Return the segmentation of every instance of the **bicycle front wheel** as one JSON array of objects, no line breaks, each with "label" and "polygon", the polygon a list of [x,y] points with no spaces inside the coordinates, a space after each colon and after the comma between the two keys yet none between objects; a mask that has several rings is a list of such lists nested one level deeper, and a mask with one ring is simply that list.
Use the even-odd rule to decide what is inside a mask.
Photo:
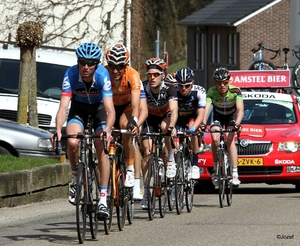
[{"label": "bicycle front wheel", "polygon": [[157,164],[157,157],[153,155],[155,154],[150,154],[150,156],[148,162],[148,166],[147,185],[147,190],[148,210],[148,214],[149,220],[153,220],[155,212],[156,198],[156,184],[157,180],[156,179],[155,168]]},{"label": "bicycle front wheel", "polygon": [[297,94],[299,97],[300,95],[300,61],[298,61],[296,65],[295,65],[293,69],[291,78],[292,86],[293,87],[295,87],[294,90]]},{"label": "bicycle front wheel", "polygon": [[194,190],[194,180],[188,178],[189,171],[192,169],[192,165],[191,158],[187,157],[185,157],[184,165],[185,175],[185,197],[187,213],[192,211],[193,204]]},{"label": "bicycle front wheel", "polygon": [[97,213],[97,207],[99,200],[99,187],[98,178],[97,174],[98,170],[94,162],[93,164],[93,168],[90,169],[91,171],[92,184],[89,187],[90,199],[90,203],[88,206],[89,215],[90,223],[90,229],[92,238],[95,239],[97,238],[98,228],[99,220],[98,222]]},{"label": "bicycle front wheel", "polygon": [[75,202],[76,200],[76,217],[77,233],[79,241],[79,243],[83,243],[85,239],[86,230],[87,218],[87,196],[86,190],[87,192],[86,181],[87,180],[85,168],[83,163],[79,163],[78,166],[77,176],[76,191],[76,197]]},{"label": "bicycle front wheel", "polygon": [[105,232],[107,235],[110,234],[112,226],[112,222],[114,205],[114,186],[113,177],[114,179],[113,170],[115,170],[111,167],[114,165],[112,160],[110,160],[111,169],[110,170],[110,175],[108,184],[107,201],[107,207],[109,210],[109,216],[105,219],[104,220],[104,228]]},{"label": "bicycle front wheel", "polygon": [[156,195],[158,196],[159,206],[160,217],[163,218],[165,217],[165,213],[167,208],[167,188],[165,180],[166,180],[165,171],[165,167],[163,166],[158,168],[162,170],[162,171],[161,175],[158,175],[158,187],[156,191]]},{"label": "bicycle front wheel", "polygon": [[220,207],[223,208],[225,200],[225,180],[223,170],[224,160],[223,156],[224,154],[221,150],[218,154],[218,169],[217,167],[218,175],[218,183],[219,195],[219,199]]},{"label": "bicycle front wheel", "polygon": [[127,194],[127,189],[124,184],[125,180],[125,166],[126,168],[125,158],[123,150],[119,147],[118,146],[117,155],[116,153],[117,161],[116,165],[118,170],[117,171],[117,204],[116,208],[118,225],[120,231],[122,231],[124,228],[126,220],[127,210],[128,201]]},{"label": "bicycle front wheel", "polygon": [[177,167],[177,171],[175,177],[175,198],[176,210],[178,215],[181,214],[183,206],[185,205],[183,204],[184,198],[184,179],[183,160],[183,156],[181,152],[178,152],[176,158]]}]

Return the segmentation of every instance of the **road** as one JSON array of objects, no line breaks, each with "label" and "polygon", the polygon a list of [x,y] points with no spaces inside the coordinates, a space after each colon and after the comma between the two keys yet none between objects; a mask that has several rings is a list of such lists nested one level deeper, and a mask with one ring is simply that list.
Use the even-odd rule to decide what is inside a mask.
[{"label": "road", "polygon": [[[219,245],[273,245],[299,245],[300,237],[300,194],[295,192],[294,185],[278,185],[270,186],[259,184],[242,184],[239,189],[234,190],[233,205],[229,207],[220,208],[217,192],[206,192],[202,194],[196,194],[194,198],[194,206],[192,212],[188,214],[185,209],[181,215],[176,215],[176,212],[167,212],[165,218],[160,218],[158,213],[152,222],[148,220],[147,212],[140,209],[137,203],[135,213],[135,219],[132,225],[126,225],[125,230],[120,233],[114,218],[113,230],[110,235],[105,235],[102,224],[99,225],[100,229],[97,240],[92,240],[88,232],[84,245],[175,245],[208,245],[212,246]],[[20,245],[24,246],[41,245],[78,245],[75,220],[75,207],[69,204],[66,199],[58,199],[52,201],[37,203],[11,208],[0,208],[0,245]]]}]

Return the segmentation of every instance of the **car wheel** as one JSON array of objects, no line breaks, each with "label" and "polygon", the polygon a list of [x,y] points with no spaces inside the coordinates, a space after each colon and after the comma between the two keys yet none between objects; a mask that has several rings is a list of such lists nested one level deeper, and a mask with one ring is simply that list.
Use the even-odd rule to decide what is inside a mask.
[{"label": "car wheel", "polygon": [[12,155],[9,150],[2,146],[0,146],[0,155]]},{"label": "car wheel", "polygon": [[295,188],[297,192],[300,192],[300,183],[296,183],[298,184],[295,184]]}]

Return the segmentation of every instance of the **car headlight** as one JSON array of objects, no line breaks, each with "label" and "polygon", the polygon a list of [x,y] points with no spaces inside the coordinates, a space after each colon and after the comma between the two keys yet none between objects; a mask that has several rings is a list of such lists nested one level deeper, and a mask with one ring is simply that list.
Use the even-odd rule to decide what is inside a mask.
[{"label": "car headlight", "polygon": [[53,148],[52,144],[50,140],[50,139],[39,138],[37,144],[39,148],[49,149],[49,150]]},{"label": "car headlight", "polygon": [[280,142],[278,145],[278,149],[276,150],[281,151],[292,152],[296,152],[300,150],[300,142]]}]

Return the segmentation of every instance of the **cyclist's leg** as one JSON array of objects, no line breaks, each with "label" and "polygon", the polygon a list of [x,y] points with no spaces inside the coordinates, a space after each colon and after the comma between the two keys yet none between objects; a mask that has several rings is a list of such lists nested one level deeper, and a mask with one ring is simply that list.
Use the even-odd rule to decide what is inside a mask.
[{"label": "cyclist's leg", "polygon": [[[68,138],[67,141],[67,153],[70,164],[70,165],[72,172],[72,183],[70,184],[69,195],[69,202],[73,204],[75,204],[76,185],[77,179],[77,164],[79,157],[79,148],[80,140],[78,139],[72,138]],[[70,119],[67,123],[66,132],[66,134],[77,134],[78,132],[82,132],[84,128],[84,124],[83,120],[79,117],[75,117]]]},{"label": "cyclist's leg", "polygon": [[[107,154],[105,154],[104,149],[103,140],[99,138],[95,138],[95,146],[98,162],[98,170],[99,168],[98,176],[99,184],[100,198],[98,204],[98,214],[97,212],[98,217],[109,217],[109,211],[107,207],[107,194],[108,184],[110,172],[110,164],[109,159]],[[105,123],[106,115],[104,108],[101,108],[97,113],[97,114],[94,120],[94,126],[96,135],[100,135],[106,127]]]},{"label": "cyclist's leg", "polygon": [[[212,145],[212,154],[214,165],[214,171],[212,175],[212,181],[215,186],[219,185],[218,184],[218,180],[216,175],[217,169],[217,162],[218,158],[217,153],[217,149],[220,143],[220,134],[218,133],[211,133]],[[211,126],[211,129],[220,129],[220,127],[216,126]]]},{"label": "cyclist's leg", "polygon": [[[127,134],[123,134],[122,137],[122,142],[125,154],[126,162],[126,174],[125,187],[126,187],[130,188],[134,186],[134,171],[135,173],[134,166],[134,151],[131,145],[131,135]],[[128,125],[128,122],[132,114],[132,111],[131,106],[127,106],[123,111],[120,118],[119,123],[120,129],[126,129]]]},{"label": "cyclist's leg", "polygon": [[234,137],[235,133],[229,133],[227,139],[227,146],[230,162],[232,166],[232,176],[233,176],[232,180],[232,184],[235,186],[239,186],[240,182],[240,181],[238,178],[238,162],[237,164],[238,159],[237,152],[237,148],[235,144]]}]

